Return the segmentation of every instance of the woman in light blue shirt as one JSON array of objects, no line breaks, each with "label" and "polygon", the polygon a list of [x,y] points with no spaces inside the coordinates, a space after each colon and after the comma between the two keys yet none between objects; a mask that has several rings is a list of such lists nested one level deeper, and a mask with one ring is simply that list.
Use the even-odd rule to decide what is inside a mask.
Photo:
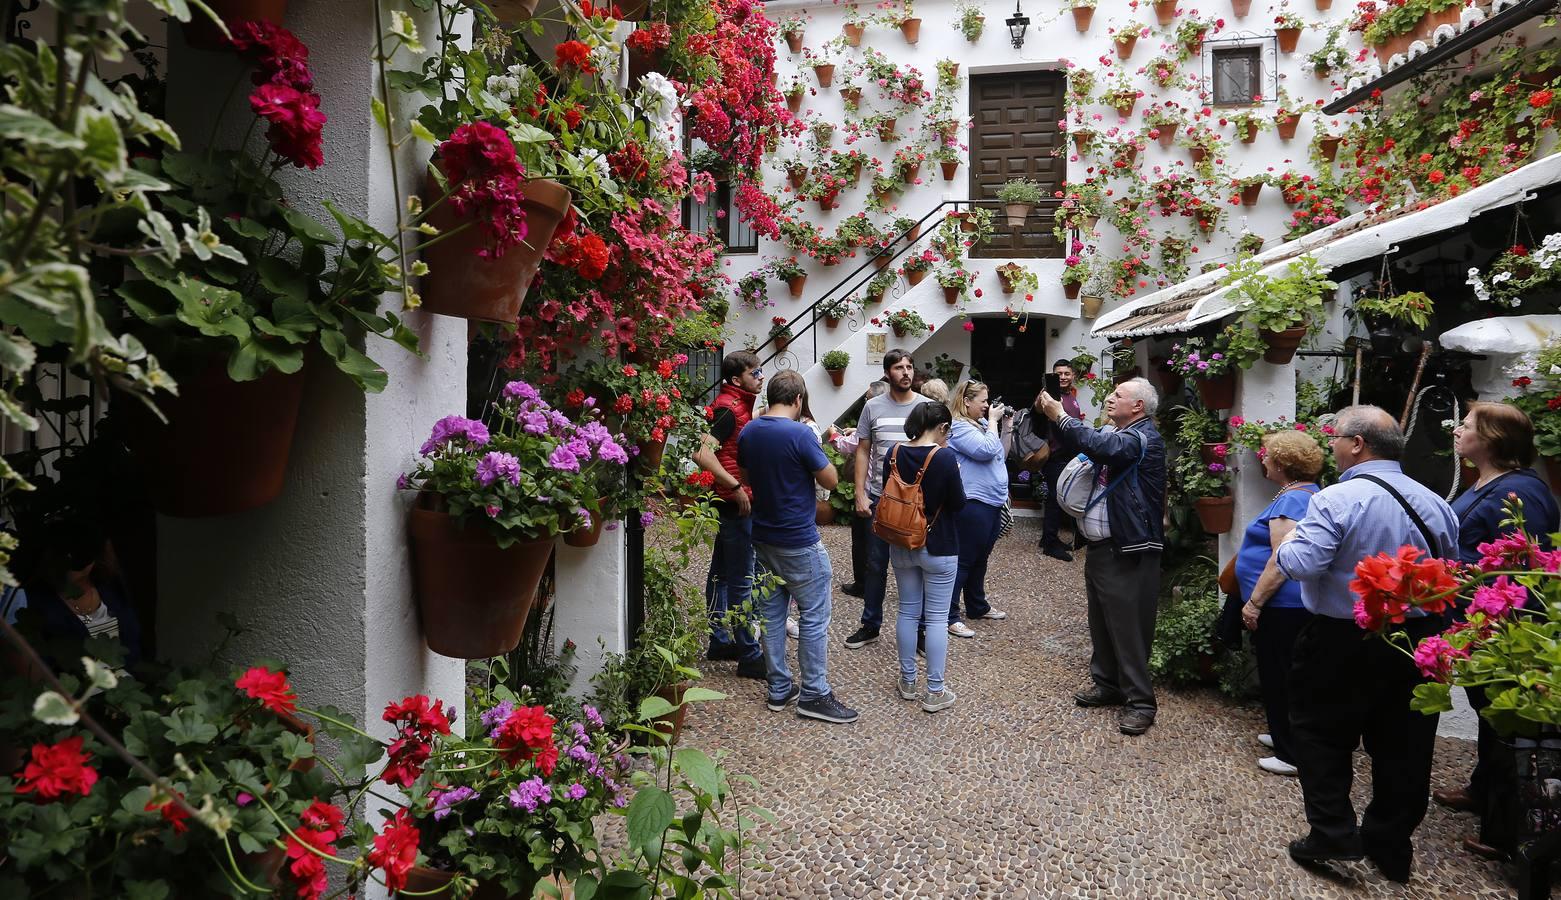
[{"label": "woman in light blue shirt", "polygon": [[984,584],[989,556],[999,536],[1002,510],[1008,500],[1008,475],[999,429],[1004,407],[990,404],[987,387],[979,382],[966,380],[950,393],[947,404],[953,417],[953,427],[947,447],[954,451],[959,464],[967,501],[958,513],[959,562],[949,614],[948,633],[962,637],[975,637],[975,632],[960,619],[960,597],[964,596],[965,610],[970,619],[1004,619],[1008,614],[989,605]]}]

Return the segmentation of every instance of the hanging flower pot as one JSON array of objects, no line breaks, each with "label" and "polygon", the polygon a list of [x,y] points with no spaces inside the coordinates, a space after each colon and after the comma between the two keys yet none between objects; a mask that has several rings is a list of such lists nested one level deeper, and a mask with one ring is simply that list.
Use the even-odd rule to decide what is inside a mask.
[{"label": "hanging flower pot", "polygon": [[1157,126],[1158,133],[1157,139],[1162,149],[1170,150],[1173,146],[1178,126],[1174,122]]},{"label": "hanging flower pot", "polygon": [[1079,33],[1084,33],[1088,31],[1091,23],[1094,11],[1094,7],[1082,6],[1074,6],[1071,11],[1075,22],[1076,28]]},{"label": "hanging flower pot", "polygon": [[1293,359],[1301,342],[1307,334],[1308,328],[1303,324],[1280,331],[1263,330],[1260,334],[1269,347],[1264,355],[1264,361],[1277,365],[1287,364]]},{"label": "hanging flower pot", "polygon": [[1260,196],[1263,185],[1261,181],[1242,186],[1240,193],[1241,205],[1248,207],[1255,206]]},{"label": "hanging flower pot", "polygon": [[1207,158],[1208,152],[1205,148],[1199,147],[1192,147],[1190,150],[1190,158],[1194,164],[1198,164],[1202,162]]},{"label": "hanging flower pot", "polygon": [[225,360],[213,360],[193,376],[179,378],[179,395],[158,402],[168,420],[165,425],[139,403],[128,403],[128,442],[154,508],[165,515],[188,518],[228,515],[254,509],[272,502],[282,492],[305,381],[304,373],[289,375],[273,370],[253,381],[233,382],[226,374]]},{"label": "hanging flower pot", "polygon": [[1153,5],[1158,24],[1162,26],[1170,25],[1174,19],[1177,0],[1155,0]]},{"label": "hanging flower pot", "polygon": [[772,336],[772,341],[777,353],[784,353],[789,345],[790,338],[778,335]]},{"label": "hanging flower pot", "polygon": [[801,188],[806,179],[807,173],[807,168],[791,168],[787,170],[788,180],[793,190],[797,190]]},{"label": "hanging flower pot", "polygon": [[1112,105],[1122,118],[1130,117],[1136,107],[1137,97],[1132,97],[1120,98],[1115,102]]},{"label": "hanging flower pot", "polygon": [[642,472],[652,473],[660,469],[666,446],[666,440],[650,440],[638,445],[639,452],[636,458],[636,462]]},{"label": "hanging flower pot", "polygon": [[907,333],[904,327],[898,324],[893,324],[891,329],[896,338],[901,339],[905,338]]},{"label": "hanging flower pot", "polygon": [[905,272],[905,276],[909,284],[913,287],[920,284],[926,277],[928,269],[916,269]]},{"label": "hanging flower pot", "polygon": [[1212,220],[1199,218],[1196,222],[1198,228],[1205,238],[1212,237],[1217,224]]},{"label": "hanging flower pot", "polygon": [[1233,407],[1236,384],[1235,374],[1228,372],[1213,377],[1196,379],[1199,398],[1205,408],[1212,410],[1229,409]]},{"label": "hanging flower pot", "polygon": [[1330,9],[1332,4],[1332,0],[1315,0],[1316,8],[1319,11],[1326,11]]},{"label": "hanging flower pot", "polygon": [[1092,131],[1086,130],[1073,131],[1071,135],[1073,140],[1076,150],[1081,153],[1085,151],[1090,141],[1094,135]]},{"label": "hanging flower pot", "polygon": [[820,87],[828,87],[832,84],[832,80],[835,69],[834,64],[815,64],[813,68],[816,78]]},{"label": "hanging flower pot", "polygon": [[1103,308],[1104,298],[1100,296],[1090,295],[1084,295],[1081,299],[1081,314],[1083,318],[1089,319],[1093,319],[1097,317]]},{"label": "hanging flower pot", "polygon": [[501,549],[491,534],[477,527],[462,527],[450,514],[432,507],[443,501],[434,495],[420,495],[408,519],[415,593],[422,630],[430,649],[446,657],[480,659],[507,653],[519,644],[538,586],[555,546],[552,534]]},{"label": "hanging flower pot", "polygon": [[[830,378],[833,385],[837,387],[844,387],[845,369],[825,369]],[[830,524],[828,523],[820,523],[823,524]]]},{"label": "hanging flower pot", "polygon": [[1319,149],[1320,153],[1325,160],[1332,162],[1335,160],[1342,138],[1330,136],[1319,139]]},{"label": "hanging flower pot", "polygon": [[1072,300],[1078,298],[1083,284],[1076,282],[1064,282],[1063,286],[1065,298]]},{"label": "hanging flower pot", "polygon": [[942,177],[947,182],[951,182],[955,178],[959,165],[958,161],[941,161],[940,165]]},{"label": "hanging flower pot", "polygon": [[1004,204],[1007,227],[1019,228],[1024,226],[1031,208],[1030,204]]},{"label": "hanging flower pot", "polygon": [[911,227],[905,234],[905,240],[909,242],[914,242],[920,237],[921,231],[921,225],[919,222]]},{"label": "hanging flower pot", "polygon": [[793,298],[800,298],[804,292],[807,275],[805,273],[786,278],[786,280],[790,294]]},{"label": "hanging flower pot", "polygon": [[820,211],[825,212],[832,210],[836,207],[839,195],[839,191],[832,191],[817,198]]},{"label": "hanging flower pot", "polygon": [[1277,133],[1281,140],[1290,140],[1294,138],[1301,118],[1295,114],[1290,114],[1277,117],[1275,121]]},{"label": "hanging flower pot", "polygon": [[1223,463],[1228,455],[1229,449],[1228,443],[1222,442],[1203,442],[1200,447],[1200,457],[1205,466],[1217,463]]},{"label": "hanging flower pot", "polygon": [[878,129],[878,135],[881,141],[887,142],[891,142],[897,139],[897,135],[895,131],[896,125],[896,118],[888,118],[879,124]]},{"label": "hanging flower pot", "polygon": [[803,45],[804,32],[800,31],[787,31],[784,35],[790,53],[795,54],[801,52]]},{"label": "hanging flower pot", "polygon": [[1223,497],[1204,497],[1195,499],[1195,507],[1204,531],[1211,534],[1224,534],[1230,531],[1233,524],[1234,498],[1228,495]]},{"label": "hanging flower pot", "polygon": [[[565,534],[563,541],[569,547],[584,548],[595,546],[598,542],[605,523],[605,515],[593,515],[590,527],[578,527]],[[598,510],[605,510],[610,499],[603,497],[598,500]]]},{"label": "hanging flower pot", "polygon": [[1297,48],[1302,29],[1294,26],[1294,28],[1280,28],[1276,29],[1279,50],[1284,53],[1294,53]]},{"label": "hanging flower pot", "polygon": [[1254,143],[1259,133],[1259,125],[1256,121],[1246,123],[1242,126],[1237,126],[1241,128],[1240,135],[1241,143],[1248,144]]},{"label": "hanging flower pot", "polygon": [[944,295],[945,302],[950,305],[956,305],[959,300],[961,291],[959,287],[955,286],[946,286],[942,288]]},{"label": "hanging flower pot", "polygon": [[1199,56],[1201,53],[1206,34],[1206,29],[1200,29],[1185,41],[1184,44],[1190,56]]},{"label": "hanging flower pot", "polygon": [[1005,294],[1012,294],[1016,291],[1012,279],[1012,273],[1001,268],[997,270],[1001,292]]},{"label": "hanging flower pot", "polygon": [[905,39],[909,44],[914,45],[918,42],[921,23],[921,18],[912,18],[902,21],[899,27]]},{"label": "hanging flower pot", "polygon": [[1233,15],[1238,18],[1243,18],[1250,12],[1251,0],[1232,0],[1232,7]]},{"label": "hanging flower pot", "polygon": [[1160,367],[1158,373],[1163,395],[1168,396],[1175,396],[1179,394],[1186,378],[1179,372],[1167,367]]},{"label": "hanging flower pot", "polygon": [[920,167],[920,163],[913,163],[903,168],[901,175],[901,179],[904,184],[909,185],[913,184],[919,175]]},{"label": "hanging flower pot", "polygon": [[889,267],[892,261],[892,257],[886,249],[874,255],[872,259],[872,263],[879,272]]},{"label": "hanging flower pot", "polygon": [[799,114],[803,103],[804,96],[801,92],[786,95],[786,103],[789,111],[794,115]]},{"label": "hanging flower pot", "polygon": [[[544,179],[528,180],[523,186],[527,231],[524,241],[494,260],[476,255],[488,239],[473,217],[459,215],[451,202],[431,203],[428,221],[439,230],[441,237],[421,252],[431,271],[422,280],[424,310],[441,315],[513,325],[547,246],[570,205],[573,195],[560,183]],[[424,195],[429,202],[442,195],[430,176]]]},{"label": "hanging flower pot", "polygon": [[843,26],[843,32],[845,36],[847,44],[852,47],[859,47],[861,43],[865,30],[865,26],[861,24],[852,24],[848,23]]},{"label": "hanging flower pot", "polygon": [[1561,493],[1561,458],[1548,457],[1541,457],[1549,484],[1553,493]]},{"label": "hanging flower pot", "polygon": [[1138,34],[1134,33],[1126,33],[1118,36],[1115,41],[1117,56],[1122,60],[1126,60],[1130,58],[1135,48],[1138,38]]},{"label": "hanging flower pot", "polygon": [[827,328],[833,329],[838,327],[843,322],[843,317],[827,315],[824,318],[824,322]]},{"label": "hanging flower pot", "polygon": [[978,223],[971,215],[965,214],[958,214],[960,217],[960,228],[963,233],[975,233],[978,229]]},{"label": "hanging flower pot", "polygon": [[861,96],[861,88],[852,87],[850,88],[842,88],[839,93],[843,101],[851,105],[857,104],[860,100]]},{"label": "hanging flower pot", "polygon": [[[230,29],[239,22],[253,21],[279,25],[283,22],[288,6],[287,0],[208,0],[207,5]],[[192,48],[209,51],[225,51],[231,48],[230,42],[217,25],[201,11],[193,9],[189,23],[183,23],[182,30],[186,43]]]}]

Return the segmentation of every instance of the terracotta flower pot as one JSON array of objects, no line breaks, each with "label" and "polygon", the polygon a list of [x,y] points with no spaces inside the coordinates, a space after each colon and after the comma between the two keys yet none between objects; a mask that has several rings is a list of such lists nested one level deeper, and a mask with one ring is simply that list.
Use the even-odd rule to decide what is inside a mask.
[{"label": "terracotta flower pot", "polygon": [[[591,547],[597,544],[605,523],[605,515],[593,516],[592,526],[576,528],[565,535],[563,541],[567,546],[579,548]],[[609,498],[599,498],[598,509],[604,509],[609,502]]]},{"label": "terracotta flower pot", "polygon": [[1332,0],[1315,0],[1316,8],[1319,11],[1326,11],[1330,9],[1332,4]]},{"label": "terracotta flower pot", "polygon": [[801,188],[805,181],[807,176],[807,169],[790,169],[787,174],[789,183],[793,190],[797,190]]},{"label": "terracotta flower pot", "polygon": [[803,45],[803,41],[804,33],[800,31],[789,31],[784,34],[785,40],[789,50],[793,54],[801,52]]},{"label": "terracotta flower pot", "polygon": [[775,348],[777,353],[784,353],[789,345],[790,338],[776,336],[772,336],[772,343]]},{"label": "terracotta flower pot", "polygon": [[1301,342],[1309,331],[1305,325],[1298,325],[1279,332],[1264,330],[1260,333],[1268,346],[1264,356],[1264,361],[1277,365],[1287,364],[1293,359]]},{"label": "terracotta flower pot", "polygon": [[1012,280],[1011,274],[1001,269],[997,269],[997,273],[1000,289],[1003,294],[1013,294],[1016,288]]},{"label": "terracotta flower pot", "polygon": [[1319,140],[1319,150],[1324,159],[1330,162],[1335,160],[1342,139],[1338,137],[1325,137]]},{"label": "terracotta flower pot", "polygon": [[158,402],[168,421],[165,425],[138,403],[128,404],[128,441],[152,503],[159,512],[173,517],[192,518],[228,515],[261,507],[275,500],[283,488],[305,382],[305,373],[286,375],[274,370],[251,382],[233,382],[226,374],[225,360],[213,360],[193,376],[180,377],[180,394]]},{"label": "terracotta flower pot", "polygon": [[1300,121],[1300,116],[1291,114],[1293,115],[1278,117],[1275,119],[1277,133],[1281,140],[1290,140],[1294,138]]},{"label": "terracotta flower pot", "polygon": [[812,66],[820,87],[828,87],[832,84],[832,80],[835,68],[834,64],[820,64]]},{"label": "terracotta flower pot", "polygon": [[[514,325],[521,305],[555,231],[570,206],[572,194],[560,183],[544,179],[528,180],[524,186],[527,234],[522,244],[511,248],[496,260],[477,257],[477,252],[487,241],[472,217],[457,215],[452,204],[444,201],[432,208],[427,220],[447,236],[423,250],[422,257],[431,270],[422,278],[423,309],[440,315]],[[424,195],[429,207],[441,194],[430,177]]]},{"label": "terracotta flower pot", "polygon": [[978,229],[978,223],[970,216],[961,214],[960,223],[960,228],[963,233],[975,233]]},{"label": "terracotta flower pot", "polygon": [[905,271],[905,276],[908,282],[911,286],[919,285],[926,277],[928,269],[918,269]]},{"label": "terracotta flower pot", "polygon": [[859,47],[861,43],[865,29],[865,25],[855,24],[844,24],[843,31],[848,45],[852,47]]},{"label": "terracotta flower pot", "polygon": [[1262,181],[1249,185],[1243,186],[1240,191],[1241,204],[1248,207],[1255,206],[1260,196],[1263,185]]},{"label": "terracotta flower pot", "polygon": [[639,453],[636,459],[636,463],[643,472],[655,472],[660,468],[666,447],[666,440],[652,440],[638,445]]},{"label": "terracotta flower pot", "polygon": [[853,163],[850,169],[848,177],[849,182],[852,187],[856,186],[860,179],[862,168],[862,163],[858,161]]},{"label": "terracotta flower pot", "polygon": [[960,297],[960,288],[951,286],[946,286],[942,288],[945,302],[950,305],[956,305]]},{"label": "terracotta flower pot", "polygon": [[1074,6],[1071,11],[1075,22],[1077,31],[1081,33],[1087,32],[1091,23],[1094,11],[1094,7],[1088,7]]},{"label": "terracotta flower pot", "polygon": [[1115,40],[1116,52],[1120,60],[1126,60],[1130,58],[1136,46],[1138,36],[1137,33],[1120,36]]},{"label": "terracotta flower pot", "polygon": [[1229,449],[1229,444],[1225,442],[1205,442],[1200,445],[1200,458],[1205,465],[1224,462],[1228,455]]},{"label": "terracotta flower pot", "polygon": [[959,165],[958,161],[943,161],[939,163],[943,179],[947,182],[951,182],[956,176]]},{"label": "terracotta flower pot", "polygon": [[1194,33],[1194,35],[1185,41],[1184,45],[1190,56],[1200,56],[1206,34],[1206,30],[1201,30]]},{"label": "terracotta flower pot", "polygon": [[659,688],[654,695],[660,697],[677,707],[673,711],[652,721],[652,727],[668,736],[668,745],[675,745],[679,738],[689,708],[682,702],[684,693],[690,684],[686,681]]},{"label": "terracotta flower pot", "polygon": [[803,297],[807,275],[804,273],[786,279],[790,295],[795,298]]},{"label": "terracotta flower pot", "polygon": [[825,369],[835,387],[840,387],[844,386],[845,369]]},{"label": "terracotta flower pot", "polygon": [[1063,287],[1065,298],[1070,300],[1078,298],[1082,287],[1082,283],[1072,282],[1064,282]]},{"label": "terracotta flower pot", "polygon": [[800,113],[804,98],[804,94],[800,93],[786,95],[786,103],[789,110],[794,115]]},{"label": "terracotta flower pot", "polygon": [[821,212],[825,212],[833,210],[837,206],[839,191],[834,191],[817,198],[818,205]]},{"label": "terracotta flower pot", "polygon": [[1243,18],[1250,12],[1251,0],[1232,0],[1232,11],[1234,16],[1238,18]]},{"label": "terracotta flower pot", "polygon": [[893,191],[874,191],[875,198],[880,206],[888,207],[893,200]]},{"label": "terracotta flower pot", "polygon": [[1302,30],[1301,28],[1280,28],[1275,30],[1280,51],[1288,54],[1296,51]]},{"label": "terracotta flower pot", "polygon": [[[974,19],[983,26],[985,20],[983,15],[978,15]],[[967,38],[968,41],[973,44],[979,41],[979,34],[976,36]]]},{"label": "terracotta flower pot", "polygon": [[1093,319],[1097,317],[1103,308],[1104,298],[1100,296],[1088,295],[1084,295],[1081,299],[1081,317],[1088,319]]},{"label": "terracotta flower pot", "polygon": [[1136,107],[1137,97],[1124,99],[1112,104],[1113,108],[1118,112],[1120,117],[1125,118],[1130,117]]},{"label": "terracotta flower pot", "polygon": [[[252,21],[282,24],[288,7],[288,0],[208,0],[208,5],[230,28],[239,22]],[[193,9],[190,21],[181,25],[186,43],[193,48],[210,51],[225,51],[230,47],[228,39],[217,26],[201,11]]]},{"label": "terracotta flower pot", "polygon": [[921,18],[912,18],[904,20],[900,25],[900,29],[907,43],[914,45],[918,43],[921,24]]},{"label": "terracotta flower pot", "polygon": [[855,104],[859,102],[861,97],[861,88],[850,87],[852,88],[842,88],[839,93],[842,100],[850,104]]},{"label": "terracotta flower pot", "polygon": [[1166,368],[1161,368],[1158,372],[1163,395],[1168,396],[1175,396],[1179,394],[1186,378],[1179,372]]},{"label": "terracotta flower pot", "polygon": [[916,163],[905,167],[901,174],[901,179],[904,184],[910,185],[914,183],[919,176],[920,168],[920,164]]},{"label": "terracotta flower pot", "polygon": [[491,534],[477,527],[462,527],[447,513],[429,507],[435,498],[419,497],[419,505],[410,512],[409,527],[415,594],[423,633],[431,651],[454,658],[479,659],[507,653],[519,644],[539,583],[555,546],[553,535],[500,548]]},{"label": "terracotta flower pot", "polygon": [[1239,134],[1242,143],[1249,144],[1254,143],[1259,133],[1259,125],[1255,122],[1250,122],[1245,125],[1244,131]]},{"label": "terracotta flower pot", "polygon": [[492,11],[499,22],[507,27],[513,27],[529,21],[533,18],[538,4],[538,0],[486,0],[488,8]]},{"label": "terracotta flower pot", "polygon": [[1030,204],[1005,204],[1004,210],[1008,227],[1018,228],[1024,226],[1031,208]]},{"label": "terracotta flower pot", "polygon": [[897,139],[897,135],[895,131],[896,123],[896,119],[890,118],[881,123],[878,128],[878,135],[881,141],[890,142]]},{"label": "terracotta flower pot", "polygon": [[1127,146],[1121,152],[1121,158],[1129,167],[1136,161],[1137,147]]},{"label": "terracotta flower pot", "polygon": [[1162,149],[1169,150],[1173,147],[1178,126],[1174,123],[1157,126],[1159,132],[1157,139]]},{"label": "terracotta flower pot", "polygon": [[1205,148],[1198,147],[1194,147],[1189,150],[1191,160],[1195,164],[1201,163],[1207,158],[1208,152]]},{"label": "terracotta flower pot", "polygon": [[1153,5],[1158,24],[1164,26],[1171,24],[1174,19],[1177,0],[1155,0]]},{"label": "terracotta flower pot", "polygon": [[1195,507],[1204,531],[1211,534],[1224,534],[1230,531],[1233,525],[1234,499],[1231,495],[1222,497],[1204,497],[1195,499]]},{"label": "terracotta flower pot", "polygon": [[1561,493],[1561,459],[1550,457],[1541,457],[1549,484],[1553,493]]},{"label": "terracotta flower pot", "polygon": [[1214,410],[1230,409],[1234,404],[1234,397],[1236,385],[1235,374],[1227,372],[1210,378],[1197,378],[1196,383],[1200,400],[1207,409]]},{"label": "terracotta flower pot", "polygon": [[1074,132],[1071,134],[1076,150],[1082,152],[1086,149],[1094,134],[1090,131],[1084,130]]},{"label": "terracotta flower pot", "polygon": [[628,50],[628,77],[630,85],[637,84],[642,77],[653,72],[664,74],[664,51],[657,50],[649,51],[631,46]]},{"label": "terracotta flower pot", "polygon": [[905,328],[902,326],[897,324],[891,326],[891,330],[897,339],[904,339],[907,333]]},{"label": "terracotta flower pot", "polygon": [[837,328],[842,323],[843,319],[842,317],[825,315],[824,318],[825,327],[832,329]]},{"label": "terracotta flower pot", "polygon": [[817,526],[829,526],[834,524],[835,520],[835,515],[834,510],[828,500],[816,500],[815,522]]}]

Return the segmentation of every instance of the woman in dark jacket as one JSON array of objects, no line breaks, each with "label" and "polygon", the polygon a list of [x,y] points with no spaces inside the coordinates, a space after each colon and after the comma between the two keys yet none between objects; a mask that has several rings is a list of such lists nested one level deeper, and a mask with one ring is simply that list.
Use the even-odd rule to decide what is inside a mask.
[{"label": "woman in dark jacket", "polygon": [[[952,707],[957,696],[944,682],[948,637],[947,622],[959,560],[958,512],[965,502],[965,492],[955,454],[945,449],[952,425],[952,415],[946,406],[927,401],[915,407],[905,421],[905,433],[911,440],[889,449],[885,456],[883,470],[886,487],[893,467],[906,484],[920,480],[925,516],[930,525],[925,546],[913,551],[890,543],[889,550],[899,592],[899,608],[896,635],[900,666],[899,695],[906,700],[920,700],[921,709],[931,714]],[[925,628],[927,687],[925,694],[917,692],[917,629]]]},{"label": "woman in dark jacket", "polygon": [[[1451,503],[1459,522],[1459,562],[1477,564],[1482,556],[1478,548],[1512,529],[1501,524],[1508,516],[1505,507],[1511,497],[1521,502],[1525,530],[1550,550],[1549,534],[1558,530],[1558,507],[1547,483],[1531,469],[1535,454],[1533,425],[1525,413],[1509,403],[1473,403],[1461,424],[1454,429],[1454,449],[1478,470],[1478,481]],[[1516,789],[1512,774],[1499,764],[1501,742],[1483,715],[1478,724],[1477,762],[1466,789],[1433,792],[1436,801],[1450,808],[1474,812],[1481,816],[1480,837],[1464,839],[1465,848],[1486,858],[1501,858],[1511,853],[1516,843]],[[1490,704],[1482,688],[1465,688],[1470,705],[1478,712]]]}]

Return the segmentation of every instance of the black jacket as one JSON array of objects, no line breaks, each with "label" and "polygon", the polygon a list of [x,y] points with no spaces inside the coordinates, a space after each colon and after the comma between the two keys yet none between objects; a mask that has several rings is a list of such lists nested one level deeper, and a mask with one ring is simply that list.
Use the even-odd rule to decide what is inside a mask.
[{"label": "black jacket", "polygon": [[1120,431],[1105,432],[1090,427],[1078,419],[1065,415],[1059,419],[1057,433],[1068,453],[1081,453],[1098,465],[1107,466],[1107,479],[1113,479],[1140,459],[1136,472],[1109,494],[1106,501],[1112,543],[1122,553],[1157,552],[1163,550],[1166,477],[1166,453],[1164,443],[1151,417],[1142,418]]}]

